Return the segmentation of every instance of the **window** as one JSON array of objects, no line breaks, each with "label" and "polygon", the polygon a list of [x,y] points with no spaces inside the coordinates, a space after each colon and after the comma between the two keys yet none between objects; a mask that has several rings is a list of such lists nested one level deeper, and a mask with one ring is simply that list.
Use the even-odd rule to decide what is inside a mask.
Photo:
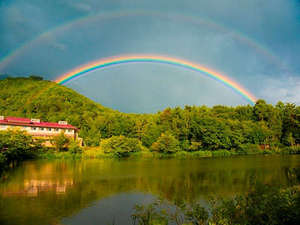
[{"label": "window", "polygon": [[42,127],[39,129],[43,131],[45,129]]},{"label": "window", "polygon": [[58,132],[60,130],[57,128],[55,128],[55,131]]},{"label": "window", "polygon": [[34,127],[31,127],[31,130],[36,130],[38,128]]},{"label": "window", "polygon": [[47,128],[48,131],[51,131],[51,128]]},{"label": "window", "polygon": [[70,133],[72,133],[73,130],[71,129],[66,130]]}]

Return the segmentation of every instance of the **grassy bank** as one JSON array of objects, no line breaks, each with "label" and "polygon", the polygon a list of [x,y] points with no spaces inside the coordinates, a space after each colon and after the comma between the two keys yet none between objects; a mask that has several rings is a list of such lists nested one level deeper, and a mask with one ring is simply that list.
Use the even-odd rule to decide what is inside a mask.
[{"label": "grassy bank", "polygon": [[[226,150],[221,150],[211,151],[205,150],[192,152],[180,151],[170,154],[166,153],[152,152],[146,149],[142,151],[130,153],[128,156],[122,158],[134,159],[145,158],[145,159],[150,158],[158,159],[163,158],[177,158],[181,159],[190,158],[222,158],[238,156],[243,155],[281,155],[300,154],[300,147],[286,147],[286,148],[266,150],[256,150],[258,151],[249,150],[241,152],[242,151]],[[121,158],[120,156],[113,153],[106,153],[99,147],[84,147],[81,153],[72,153],[67,151],[63,152],[57,152],[53,150],[42,151],[37,154],[37,158],[44,159],[96,159],[117,158]]]}]

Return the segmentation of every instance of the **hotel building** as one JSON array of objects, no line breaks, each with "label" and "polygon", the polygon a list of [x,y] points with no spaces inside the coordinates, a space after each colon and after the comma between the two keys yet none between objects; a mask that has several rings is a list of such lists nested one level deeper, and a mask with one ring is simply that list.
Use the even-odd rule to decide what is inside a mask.
[{"label": "hotel building", "polygon": [[65,136],[66,136],[80,142],[80,145],[82,145],[82,139],[78,137],[78,128],[69,124],[65,121],[59,121],[58,123],[48,122],[43,122],[38,119],[21,118],[15,117],[8,117],[0,116],[0,130],[14,129],[14,128],[26,131],[28,134],[33,136],[34,137],[44,138],[45,140],[45,146],[51,146],[50,139],[54,136],[58,135],[62,132],[64,132]]}]

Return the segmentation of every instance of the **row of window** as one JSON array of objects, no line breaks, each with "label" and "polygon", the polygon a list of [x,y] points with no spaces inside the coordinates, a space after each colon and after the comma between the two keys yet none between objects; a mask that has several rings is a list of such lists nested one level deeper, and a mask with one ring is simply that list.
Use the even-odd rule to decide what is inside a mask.
[{"label": "row of window", "polygon": [[[58,131],[62,130],[66,130],[66,131],[67,133],[71,133],[74,131],[71,129],[67,129],[67,131],[66,129],[52,128],[35,127],[34,127],[29,128],[33,131],[39,131],[37,130],[44,131],[51,131],[60,132]],[[0,125],[0,129],[6,129],[14,126],[4,125]]]},{"label": "row of window", "polygon": [[[45,131],[43,130],[49,131],[53,131],[57,132],[61,129],[55,128],[50,128],[36,127],[31,127],[31,130],[37,131],[38,130]],[[71,129],[67,129],[67,132],[71,133],[73,130]],[[64,130],[63,128],[62,130]]]}]

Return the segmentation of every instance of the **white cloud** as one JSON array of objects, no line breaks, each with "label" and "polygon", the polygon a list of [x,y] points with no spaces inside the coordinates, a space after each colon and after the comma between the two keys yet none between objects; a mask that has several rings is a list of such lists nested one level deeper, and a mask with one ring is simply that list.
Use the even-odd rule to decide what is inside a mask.
[{"label": "white cloud", "polygon": [[81,3],[77,3],[73,4],[73,7],[77,9],[82,11],[89,12],[93,9],[92,8],[89,4]]},{"label": "white cloud", "polygon": [[261,91],[260,95],[265,99],[273,103],[280,101],[294,103],[298,105],[300,104],[300,78],[298,77],[291,77],[291,76],[286,78],[276,79],[269,78],[263,81],[262,81],[265,85],[265,86]]}]

